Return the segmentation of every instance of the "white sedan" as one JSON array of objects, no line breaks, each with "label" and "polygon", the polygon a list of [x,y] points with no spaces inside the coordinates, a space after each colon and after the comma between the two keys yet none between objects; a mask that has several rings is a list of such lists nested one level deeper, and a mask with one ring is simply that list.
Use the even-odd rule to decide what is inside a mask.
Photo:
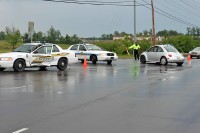
[{"label": "white sedan", "polygon": [[195,48],[191,51],[189,53],[192,59],[194,57],[200,58],[200,47],[197,47]]},{"label": "white sedan", "polygon": [[185,60],[183,55],[179,53],[179,51],[173,46],[169,44],[164,44],[166,45],[157,45],[153,46],[146,51],[141,54],[140,58],[140,62],[143,64],[147,62],[150,62],[159,63],[163,65],[167,65],[169,63],[177,63],[178,66],[182,66],[183,62],[184,64],[184,60]]},{"label": "white sedan", "polygon": [[85,58],[88,61],[92,61],[93,64],[96,64],[97,61],[104,61],[108,63],[106,64],[110,64],[113,62],[111,61],[116,61],[118,58],[117,54],[113,52],[108,51],[104,51],[99,47],[95,45],[91,44],[87,44],[83,43],[85,44],[75,44],[69,47],[67,50],[72,51],[76,54],[76,57],[83,62]]},{"label": "white sedan", "polygon": [[24,71],[25,68],[35,67],[39,67],[41,70],[45,70],[47,68],[45,67],[55,66],[60,70],[65,70],[69,64],[78,62],[78,59],[73,52],[68,51],[64,51],[62,48],[55,44],[45,43],[47,44],[37,43],[28,43],[24,44],[19,47],[12,52],[8,53],[4,53],[0,54],[0,71],[2,71],[7,68],[12,68],[15,70],[13,71],[19,72]]}]

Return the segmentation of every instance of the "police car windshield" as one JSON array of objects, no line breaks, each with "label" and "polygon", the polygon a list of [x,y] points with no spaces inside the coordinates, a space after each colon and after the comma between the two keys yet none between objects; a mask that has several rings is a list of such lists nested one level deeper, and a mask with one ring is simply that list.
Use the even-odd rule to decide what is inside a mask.
[{"label": "police car windshield", "polygon": [[23,45],[19,47],[12,51],[15,52],[21,52],[28,53],[32,52],[35,47],[35,45]]},{"label": "police car windshield", "polygon": [[86,45],[86,48],[90,51],[100,51],[103,50],[99,47],[95,45]]}]

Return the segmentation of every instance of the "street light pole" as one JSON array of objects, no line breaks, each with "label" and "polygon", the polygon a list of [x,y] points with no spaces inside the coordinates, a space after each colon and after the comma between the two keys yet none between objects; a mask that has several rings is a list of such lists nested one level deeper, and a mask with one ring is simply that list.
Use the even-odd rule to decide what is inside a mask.
[{"label": "street light pole", "polygon": [[153,0],[151,0],[152,12],[152,44],[153,46],[156,45],[156,39],[155,30],[154,17],[154,9]]},{"label": "street light pole", "polygon": [[137,41],[136,34],[136,0],[134,0],[134,43],[138,42]]}]

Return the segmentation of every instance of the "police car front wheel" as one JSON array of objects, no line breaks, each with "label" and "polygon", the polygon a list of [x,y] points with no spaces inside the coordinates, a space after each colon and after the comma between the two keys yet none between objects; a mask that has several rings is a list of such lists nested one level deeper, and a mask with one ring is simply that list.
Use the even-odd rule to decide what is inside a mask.
[{"label": "police car front wheel", "polygon": [[13,68],[15,72],[20,72],[24,71],[24,70],[26,66],[25,61],[22,59],[17,59],[14,63]]}]

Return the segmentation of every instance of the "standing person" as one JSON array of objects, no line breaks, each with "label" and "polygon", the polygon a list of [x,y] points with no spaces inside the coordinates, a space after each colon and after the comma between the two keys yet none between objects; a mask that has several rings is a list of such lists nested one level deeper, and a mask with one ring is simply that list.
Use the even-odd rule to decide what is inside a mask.
[{"label": "standing person", "polygon": [[133,49],[133,52],[135,60],[139,60],[139,55],[138,51],[140,48],[140,46],[136,43],[133,44],[133,45],[129,47],[129,49]]}]

